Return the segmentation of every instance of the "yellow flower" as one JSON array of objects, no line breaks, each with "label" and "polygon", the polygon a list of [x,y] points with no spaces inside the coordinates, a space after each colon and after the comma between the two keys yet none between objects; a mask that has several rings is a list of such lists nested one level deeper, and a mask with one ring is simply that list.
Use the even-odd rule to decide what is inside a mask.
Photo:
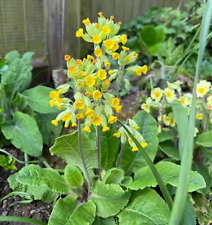
[{"label": "yellow flower", "polygon": [[72,127],[76,127],[77,125],[75,121],[72,123]]},{"label": "yellow flower", "polygon": [[122,108],[122,106],[120,105],[116,107],[115,108],[116,112],[119,113],[121,112]]},{"label": "yellow flower", "polygon": [[148,104],[144,103],[141,105],[141,108],[145,111],[149,113],[150,112],[150,108]]},{"label": "yellow flower", "polygon": [[142,148],[144,148],[149,145],[145,142],[141,142],[140,145],[141,143]]},{"label": "yellow flower", "polygon": [[100,12],[98,13],[99,17],[103,18],[101,17],[103,16],[102,12]]},{"label": "yellow flower", "polygon": [[91,123],[95,126],[99,126],[101,123],[101,117],[97,115],[93,117]]},{"label": "yellow flower", "polygon": [[102,97],[102,93],[98,90],[94,91],[93,92],[93,99],[96,100],[100,99]]},{"label": "yellow flower", "polygon": [[131,56],[129,54],[127,57],[128,62],[130,59],[131,61]]},{"label": "yellow flower", "polygon": [[125,52],[129,50],[130,49],[124,46],[122,46],[123,51]]},{"label": "yellow flower", "polygon": [[119,54],[117,53],[112,53],[112,59],[115,60],[119,59]]},{"label": "yellow flower", "polygon": [[109,34],[110,32],[110,28],[106,25],[102,27],[102,33],[105,34]]},{"label": "yellow flower", "polygon": [[176,97],[173,89],[167,88],[164,90],[164,93],[168,102],[171,102],[176,99]]},{"label": "yellow flower", "polygon": [[79,119],[83,119],[84,117],[84,113],[78,113],[77,115],[76,113],[76,117],[79,121]]},{"label": "yellow flower", "polygon": [[86,76],[85,80],[88,87],[93,87],[94,84],[95,86],[95,80],[92,76],[88,75],[89,76]]},{"label": "yellow flower", "polygon": [[71,115],[69,113],[66,113],[64,116],[63,114],[62,121],[70,121],[71,119]]},{"label": "yellow flower", "polygon": [[80,71],[79,74],[81,76],[85,76],[86,74],[86,72],[84,71]]},{"label": "yellow flower", "polygon": [[125,45],[127,41],[127,35],[123,34],[124,35],[121,35],[120,39],[123,45]]},{"label": "yellow flower", "polygon": [[56,103],[54,100],[50,100],[50,106],[53,107]]},{"label": "yellow flower", "polygon": [[110,20],[111,22],[114,18],[114,16],[110,16]]},{"label": "yellow flower", "polygon": [[201,80],[197,85],[197,97],[202,97],[209,91],[211,84],[211,83],[204,80]]},{"label": "yellow flower", "polygon": [[105,62],[105,67],[108,68],[111,66],[111,63],[108,61]]},{"label": "yellow flower", "polygon": [[118,26],[121,26],[122,22],[118,22]]},{"label": "yellow flower", "polygon": [[135,152],[133,151],[138,151],[138,150],[137,146],[133,146],[132,151]]},{"label": "yellow flower", "polygon": [[80,80],[77,81],[77,86],[80,87],[84,86],[83,85],[83,82]]},{"label": "yellow flower", "polygon": [[77,71],[77,68],[74,66],[70,66],[69,68],[69,72],[73,74]]},{"label": "yellow flower", "polygon": [[58,126],[58,120],[52,120],[51,123],[56,126]]},{"label": "yellow flower", "polygon": [[114,133],[113,136],[119,138],[120,137],[120,133]]},{"label": "yellow flower", "polygon": [[140,127],[136,126],[133,128],[136,130],[140,129]]},{"label": "yellow flower", "polygon": [[84,132],[90,133],[91,131],[91,130],[88,124],[81,130]]},{"label": "yellow flower", "polygon": [[198,113],[196,116],[196,119],[201,120],[203,119],[203,114],[202,113]]},{"label": "yellow flower", "polygon": [[108,120],[108,123],[112,124],[116,122],[117,121],[117,117],[112,115],[111,114]]},{"label": "yellow flower", "polygon": [[109,70],[108,73],[111,77],[111,74],[112,76],[113,70]]},{"label": "yellow flower", "polygon": [[141,76],[142,72],[142,67],[138,67],[135,71],[138,76]]},{"label": "yellow flower", "polygon": [[145,64],[142,68],[142,71],[145,75],[147,73],[148,69],[146,65]]},{"label": "yellow flower", "polygon": [[116,42],[114,42],[114,46],[113,46],[112,50],[115,51],[119,48],[119,44]]},{"label": "yellow flower", "polygon": [[131,137],[129,137],[129,143],[134,143]]},{"label": "yellow flower", "polygon": [[57,105],[57,107],[60,111],[62,109],[62,105]]},{"label": "yellow flower", "polygon": [[77,59],[76,61],[77,65],[81,65],[82,61],[81,59]]},{"label": "yellow flower", "polygon": [[70,55],[65,55],[64,58],[66,61],[70,61],[71,57]]},{"label": "yellow flower", "polygon": [[107,49],[112,49],[114,46],[114,41],[110,39],[109,39],[104,42],[104,43]]},{"label": "yellow flower", "polygon": [[85,92],[85,96],[89,98],[90,97],[90,93],[89,92]]},{"label": "yellow flower", "polygon": [[100,48],[96,48],[94,52],[94,53],[97,57],[101,57],[102,55],[102,50]]},{"label": "yellow flower", "polygon": [[64,126],[66,129],[69,125],[69,123],[65,123]]},{"label": "yellow flower", "polygon": [[87,107],[86,109],[85,116],[88,118],[92,118],[94,115],[94,110],[90,109],[92,108]]},{"label": "yellow flower", "polygon": [[93,42],[96,44],[102,43],[100,42],[102,41],[100,36],[97,34],[96,33],[93,37]]},{"label": "yellow flower", "polygon": [[75,103],[75,108],[78,109],[83,109],[85,105],[83,101],[81,100],[77,100]]},{"label": "yellow flower", "polygon": [[59,91],[51,91],[50,94],[50,98],[51,98],[56,101],[58,100],[61,92]]},{"label": "yellow flower", "polygon": [[76,37],[83,37],[84,36],[83,32],[83,28],[80,28],[76,33]]},{"label": "yellow flower", "polygon": [[100,26],[100,24],[98,23],[96,23],[95,26],[98,30]]},{"label": "yellow flower", "polygon": [[106,75],[107,75],[106,71],[104,69],[100,69],[99,71],[98,69],[97,76],[100,80],[102,80],[106,79]]},{"label": "yellow flower", "polygon": [[94,57],[90,55],[87,55],[87,61],[90,61],[94,59]]},{"label": "yellow flower", "polygon": [[154,88],[151,92],[151,97],[157,101],[161,101],[160,100],[163,94],[163,91],[159,88]]},{"label": "yellow flower", "polygon": [[113,107],[115,107],[119,106],[120,102],[119,98],[112,98],[111,100]]},{"label": "yellow flower", "polygon": [[103,125],[103,127],[102,131],[105,132],[109,130],[110,129],[107,125]]},{"label": "yellow flower", "polygon": [[85,19],[81,22],[85,25],[89,25],[90,23],[90,21],[88,17],[87,19]]},{"label": "yellow flower", "polygon": [[104,82],[105,85],[109,85],[110,83],[110,81],[106,79]]}]

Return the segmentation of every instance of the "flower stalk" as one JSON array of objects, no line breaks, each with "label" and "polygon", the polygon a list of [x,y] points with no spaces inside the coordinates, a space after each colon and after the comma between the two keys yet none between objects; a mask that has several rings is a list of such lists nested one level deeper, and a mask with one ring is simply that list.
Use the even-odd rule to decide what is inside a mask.
[{"label": "flower stalk", "polygon": [[100,181],[102,181],[101,171],[100,164],[100,130],[98,125],[97,127],[97,131],[96,140],[97,150],[97,154],[98,168],[98,173]]}]

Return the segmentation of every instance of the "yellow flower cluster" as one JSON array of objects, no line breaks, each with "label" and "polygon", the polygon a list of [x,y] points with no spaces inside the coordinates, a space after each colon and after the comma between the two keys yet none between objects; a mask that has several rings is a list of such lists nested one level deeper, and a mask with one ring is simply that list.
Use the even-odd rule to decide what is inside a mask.
[{"label": "yellow flower cluster", "polygon": [[[68,127],[71,123],[72,127],[76,126],[78,120],[84,120],[85,127],[81,130],[84,132],[91,132],[91,126],[101,126],[104,133],[109,130],[109,124],[114,124],[117,120],[115,113],[120,113],[122,109],[119,98],[115,97],[113,94],[107,93],[112,80],[116,79],[123,80],[128,73],[140,76],[143,72],[143,74],[147,73],[147,66],[136,66],[129,67],[128,65],[132,63],[137,59],[138,55],[136,52],[130,52],[129,48],[124,45],[127,43],[127,35],[118,35],[121,23],[116,24],[113,20],[113,16],[108,19],[106,19],[100,11],[97,23],[91,23],[89,18],[83,20],[82,22],[86,28],[80,28],[76,33],[76,37],[82,37],[85,41],[94,43],[94,56],[88,55],[83,60],[75,59],[69,55],[65,55],[64,57],[67,63],[67,76],[72,82],[72,87],[68,84],[61,85],[57,89],[59,90],[50,93],[51,100],[50,104],[52,107],[56,105],[58,109],[64,109],[51,123],[57,126],[59,121],[64,122],[64,126]],[[59,95],[67,92],[69,88],[73,88],[74,94],[74,98],[73,102]],[[116,61],[119,65],[119,69],[110,69],[111,65],[111,59]],[[140,136],[140,143],[145,141]],[[117,52],[120,48],[122,52]]]},{"label": "yellow flower cluster", "polygon": [[[163,120],[163,123],[167,126],[175,126],[175,121],[172,113],[167,114],[169,115],[163,114],[161,118],[161,110],[166,111],[166,109],[171,107],[170,106],[173,104],[180,104],[184,107],[187,108],[188,114],[190,113],[190,108],[192,100],[192,94],[190,93],[185,93],[183,94],[181,90],[181,84],[183,84],[179,81],[175,81],[177,82],[171,83],[167,82],[167,87],[163,89],[159,88],[160,87],[154,88],[151,92],[150,97],[147,98],[145,103],[142,103],[141,108],[147,112],[149,113],[151,112],[151,108],[155,108],[159,109],[159,113],[158,120],[159,121]],[[196,106],[197,110],[196,119],[201,120],[203,119],[204,113],[205,111],[209,116],[209,118],[211,118],[212,110],[212,92],[211,83],[204,80],[201,80],[197,85],[197,93],[196,91],[197,97],[197,102]]]}]

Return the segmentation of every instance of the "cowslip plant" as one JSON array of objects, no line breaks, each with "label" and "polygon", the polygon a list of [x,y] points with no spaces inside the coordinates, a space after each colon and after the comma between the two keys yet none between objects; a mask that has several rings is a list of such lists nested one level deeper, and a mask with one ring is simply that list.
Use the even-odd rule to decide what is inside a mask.
[{"label": "cowslip plant", "polygon": [[49,106],[49,101],[50,99],[49,94],[52,89],[44,86],[38,86],[27,90],[31,82],[32,76],[31,72],[32,68],[31,64],[31,60],[34,53],[30,52],[25,53],[21,58],[20,54],[16,51],[13,51],[6,54],[5,58],[1,64],[0,75],[0,131],[1,147],[3,147],[6,139],[11,141],[14,146],[22,151],[26,154],[37,157],[42,156],[43,142],[47,145],[51,145],[56,137],[59,136],[61,129],[61,125],[56,128],[52,125],[47,125],[56,115],[58,111]]},{"label": "cowslip plant", "polygon": [[[110,84],[115,78],[121,82],[124,78],[126,73],[139,76],[147,71],[147,66],[128,66],[135,61],[137,55],[124,46],[127,40],[127,35],[117,35],[121,24],[114,23],[113,18],[107,19],[99,12],[98,23],[91,23],[88,18],[83,21],[87,33],[81,27],[76,33],[76,37],[81,37],[86,41],[94,43],[94,56],[88,56],[84,60],[74,59],[70,55],[65,56],[68,69],[67,75],[72,80],[74,95],[72,100],[61,95],[66,93],[70,89],[70,84],[65,84],[50,93],[50,106],[62,111],[51,121],[56,127],[61,120],[65,127],[78,127],[74,132],[57,138],[55,144],[50,148],[50,152],[62,158],[67,164],[63,171],[50,168],[42,168],[37,165],[30,165],[25,167],[17,173],[9,176],[9,182],[14,192],[19,191],[29,195],[30,199],[41,200],[47,202],[56,202],[48,223],[52,225],[73,224],[92,225],[103,224],[113,225],[142,224],[168,224],[170,212],[172,205],[172,198],[167,187],[176,187],[179,175],[180,166],[172,162],[163,161],[155,165],[153,163],[158,147],[158,130],[156,121],[151,115],[144,111],[138,112],[133,119],[129,119],[125,124],[118,120],[118,115],[122,109],[120,98],[107,92],[110,88]],[[189,184],[189,191],[192,192],[205,187],[203,176],[191,170]],[[110,57],[120,65],[118,70],[110,70]],[[165,200],[154,189],[158,184]],[[190,219],[185,215],[183,220],[187,223]],[[122,45],[120,54],[115,51]],[[192,204],[188,201],[189,206],[193,211]],[[118,128],[117,121],[123,126]],[[119,93],[119,87],[116,92]]]}]

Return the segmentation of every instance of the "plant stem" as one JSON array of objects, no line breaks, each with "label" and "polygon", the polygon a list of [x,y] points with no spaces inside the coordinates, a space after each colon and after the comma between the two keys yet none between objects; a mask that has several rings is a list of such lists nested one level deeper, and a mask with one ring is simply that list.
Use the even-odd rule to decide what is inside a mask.
[{"label": "plant stem", "polygon": [[24,153],[25,165],[26,166],[30,165],[28,163],[28,157],[27,153]]},{"label": "plant stem", "polygon": [[8,216],[0,216],[0,221],[8,222],[12,221],[17,222],[22,222],[31,224],[46,225],[48,224],[46,223],[45,222],[34,219],[24,217]]},{"label": "plant stem", "polygon": [[117,167],[118,168],[120,163],[123,152],[123,148],[124,146],[122,142],[121,145],[120,152],[118,160],[116,168]]},{"label": "plant stem", "polygon": [[208,126],[210,118],[210,114],[208,113],[207,112],[207,117],[204,129],[204,133],[205,132],[208,130]]},{"label": "plant stem", "polygon": [[118,120],[118,121],[121,125],[127,132],[134,142],[140,151],[142,155],[142,156],[150,168],[156,180],[163,195],[170,209],[172,208],[173,202],[172,198],[163,180],[160,175],[155,166],[148,155],[143,149],[138,141],[134,136],[122,122]]},{"label": "plant stem", "polygon": [[89,176],[85,162],[82,149],[81,136],[81,123],[79,118],[78,123],[78,138],[79,150],[81,158],[83,164],[83,168],[84,168],[88,183],[88,196],[90,195],[90,191],[91,185]]},{"label": "plant stem", "polygon": [[96,138],[97,152],[98,167],[98,173],[100,181],[102,181],[101,171],[100,164],[100,130],[98,125],[97,127],[97,133]]},{"label": "plant stem", "polygon": [[48,163],[44,157],[42,155],[40,158],[42,161],[43,165],[47,168],[52,168]]}]

